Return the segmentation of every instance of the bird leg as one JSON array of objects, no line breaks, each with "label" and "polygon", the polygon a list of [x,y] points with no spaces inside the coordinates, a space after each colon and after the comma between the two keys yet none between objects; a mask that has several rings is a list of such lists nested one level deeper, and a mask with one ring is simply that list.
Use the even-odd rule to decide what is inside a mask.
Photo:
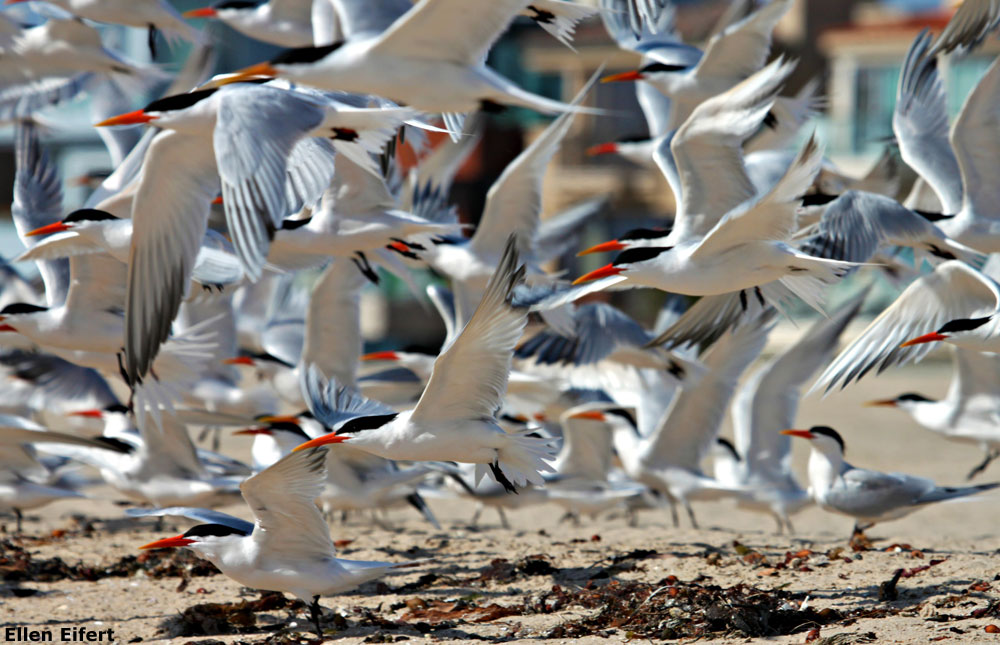
[{"label": "bird leg", "polygon": [[322,642],[323,638],[323,632],[321,628],[319,619],[321,611],[319,603],[319,595],[313,596],[313,601],[310,605],[311,618],[315,627],[317,636]]},{"label": "bird leg", "polygon": [[506,515],[502,507],[497,506],[497,510],[498,514],[501,524],[502,528],[509,530],[511,528]]},{"label": "bird leg", "polygon": [[865,534],[865,530],[872,527],[875,523],[864,523],[856,522],[853,528],[852,533],[849,539],[849,544],[870,547],[871,543]]},{"label": "bird leg", "polygon": [[988,449],[984,460],[980,463],[967,474],[967,480],[971,480],[976,476],[984,471],[990,463],[998,457],[1000,457],[1000,450],[996,449]]},{"label": "bird leg", "polygon": [[480,516],[484,507],[481,503],[478,503],[474,513],[470,521],[470,525],[473,527],[477,527]]},{"label": "bird leg", "polygon": [[23,515],[21,510],[15,507],[13,510],[15,516],[16,522],[16,533],[21,536],[22,533],[22,527]]},{"label": "bird leg", "polygon": [[695,530],[700,528],[694,514],[693,509],[688,500],[684,499],[682,503],[687,513],[692,526]]}]

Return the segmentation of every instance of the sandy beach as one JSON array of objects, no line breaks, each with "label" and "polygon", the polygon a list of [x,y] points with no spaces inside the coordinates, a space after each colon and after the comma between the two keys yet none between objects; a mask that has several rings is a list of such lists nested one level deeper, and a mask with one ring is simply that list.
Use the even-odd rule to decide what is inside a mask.
[{"label": "sandy beach", "polygon": [[[870,530],[871,548],[855,552],[847,543],[853,521],[810,508],[794,517],[795,536],[777,536],[771,518],[742,511],[729,501],[696,505],[701,530],[672,526],[667,510],[641,512],[638,527],[629,527],[621,512],[576,526],[557,522],[562,510],[549,504],[510,512],[511,530],[499,528],[495,513],[486,509],[477,528],[468,525],[475,504],[465,501],[429,500],[443,527],[436,531],[409,509],[390,510],[381,529],[360,516],[332,526],[333,539],[348,541],[339,553],[346,558],[389,560],[431,559],[350,594],[324,599],[326,639],[344,643],[413,641],[610,642],[701,637],[699,642],[839,643],[1000,642],[991,625],[1000,625],[1000,546],[995,496],[986,495],[973,502],[938,505]],[[95,500],[58,502],[28,515],[24,538],[12,536],[13,522],[6,523],[0,555],[4,583],[0,597],[0,637],[6,642],[30,642],[32,629],[54,642],[84,642],[76,630],[64,641],[60,630],[84,628],[106,639],[110,628],[115,643],[279,643],[313,639],[305,607],[244,589],[187,554],[138,552],[138,545],[183,531],[187,524],[169,519],[158,532],[151,521],[126,520],[110,489],[94,489]],[[860,466],[925,475],[945,484],[960,484],[981,455],[978,447],[952,443],[919,428],[896,410],[862,407],[864,401],[911,391],[941,397],[947,386],[950,364],[936,362],[889,372],[822,399],[815,395],[804,400],[796,426],[831,425],[845,435],[848,459]],[[253,600],[227,618],[205,603],[236,603]],[[247,443],[229,436],[223,449],[244,457]],[[807,446],[796,446],[796,469],[804,475]],[[983,482],[1000,478],[996,464],[978,479]],[[223,509],[247,517],[245,507]],[[901,569],[895,589],[887,582]]]}]

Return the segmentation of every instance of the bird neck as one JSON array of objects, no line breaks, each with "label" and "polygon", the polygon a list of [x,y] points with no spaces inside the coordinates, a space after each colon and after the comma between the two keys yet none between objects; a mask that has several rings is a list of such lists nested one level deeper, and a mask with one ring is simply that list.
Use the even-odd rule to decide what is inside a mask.
[{"label": "bird neck", "polygon": [[843,457],[838,454],[833,454],[814,448],[812,448],[808,464],[808,474],[811,494],[818,500],[822,499],[842,472],[844,464]]}]

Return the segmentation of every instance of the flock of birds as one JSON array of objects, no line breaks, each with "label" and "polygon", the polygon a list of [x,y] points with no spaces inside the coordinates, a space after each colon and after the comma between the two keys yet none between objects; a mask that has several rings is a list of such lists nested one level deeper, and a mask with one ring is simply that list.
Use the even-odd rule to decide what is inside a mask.
[{"label": "flock of birds", "polygon": [[[320,634],[318,599],[411,564],[337,559],[326,520],[332,515],[410,504],[436,526],[427,497],[465,496],[498,510],[555,502],[573,519],[614,509],[684,509],[696,526],[692,501],[725,498],[775,518],[779,531],[792,531],[790,516],[811,502],[866,526],[999,485],[943,487],[921,477],[856,468],[844,460],[844,439],[831,427],[791,430],[803,386],[822,370],[812,389],[844,387],[869,373],[920,359],[940,341],[952,346],[956,364],[952,388],[940,402],[912,393],[873,403],[899,408],[936,433],[985,446],[988,461],[1000,453],[1000,260],[999,194],[990,169],[1000,164],[1000,60],[989,67],[950,128],[937,60],[975,49],[1000,23],[998,2],[966,0],[941,35],[919,34],[904,60],[892,125],[901,158],[919,177],[903,203],[885,163],[863,179],[839,174],[807,127],[819,106],[811,84],[794,97],[780,94],[796,62],[769,56],[772,32],[792,0],[736,1],[701,50],[679,39],[666,0],[602,0],[596,7],[562,0],[292,0],[224,2],[179,16],[165,0],[55,0],[33,4],[35,25],[0,13],[0,116],[15,124],[14,225],[27,250],[16,260],[36,262],[44,291],[6,264],[0,284],[0,364],[8,378],[0,397],[0,508],[22,511],[83,493],[96,477],[135,504],[133,516],[183,516],[200,522],[188,531],[141,548],[189,547],[246,587],[291,592],[309,603]],[[651,137],[593,147],[660,170],[676,200],[676,214],[581,252],[615,254],[610,263],[571,281],[553,268],[605,204],[597,198],[540,219],[543,174],[579,113],[619,118],[584,105],[597,75],[568,104],[525,91],[484,64],[490,47],[517,16],[527,16],[570,48],[577,21],[598,17],[619,46],[642,56],[641,68],[602,78],[602,82],[634,81]],[[479,141],[480,112],[508,106],[557,115],[490,187],[479,223],[470,237],[448,197],[457,172]],[[79,211],[62,212],[62,179],[43,145],[44,108],[86,94],[114,164]],[[440,312],[447,339],[437,355],[399,351],[362,354],[361,290],[387,272]],[[805,330],[792,346],[745,377],[790,301],[822,310],[826,285],[860,272],[885,272],[910,285],[835,358],[840,335],[862,307],[867,289]],[[182,18],[217,19],[254,38],[291,48],[268,62],[207,79],[213,47]],[[191,40],[196,48],[175,78],[104,48],[92,21],[148,28],[149,42]],[[652,329],[589,294],[637,286],[670,293]],[[252,438],[252,465],[218,453],[218,432],[235,427]],[[791,471],[791,436],[811,442],[807,490]],[[241,498],[250,506],[253,523],[210,509]],[[170,90],[133,112],[130,98],[169,80]],[[730,401],[736,444],[717,436]],[[405,144],[419,163],[404,169],[395,152]],[[423,290],[415,277],[429,269],[442,279]],[[428,131],[448,134],[432,150]],[[214,450],[196,446],[214,436]]]}]

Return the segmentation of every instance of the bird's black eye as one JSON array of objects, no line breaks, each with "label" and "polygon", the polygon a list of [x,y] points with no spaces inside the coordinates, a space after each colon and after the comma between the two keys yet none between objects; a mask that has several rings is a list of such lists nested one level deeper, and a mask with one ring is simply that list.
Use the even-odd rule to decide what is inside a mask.
[{"label": "bird's black eye", "polygon": [[689,67],[685,65],[680,65],[666,64],[657,62],[655,63],[650,63],[639,69],[640,73],[661,72],[673,72],[685,70]]},{"label": "bird's black eye", "polygon": [[615,266],[637,263],[652,259],[664,252],[668,251],[674,247],[636,247],[638,248],[627,249],[623,251],[616,257],[612,263]]},{"label": "bird's black eye", "polygon": [[286,50],[271,60],[270,64],[286,64],[309,63],[316,62],[342,46],[344,42],[338,42],[330,45],[315,47],[305,47]]},{"label": "bird's black eye", "polygon": [[79,209],[69,214],[63,219],[63,223],[90,221],[98,221],[117,220],[119,218],[105,211],[94,209]]},{"label": "bird's black eye", "polygon": [[920,394],[916,393],[905,393],[897,397],[896,401],[905,401],[926,402],[932,400]]},{"label": "bird's black eye", "polygon": [[991,320],[992,316],[978,318],[958,319],[950,321],[939,329],[937,333],[960,332],[973,330],[983,325]]},{"label": "bird's black eye", "polygon": [[231,535],[247,536],[248,533],[232,527],[220,524],[202,524],[193,527],[183,534],[184,537],[203,537],[212,536],[221,537]]},{"label": "bird's black eye", "polygon": [[15,314],[26,314],[42,312],[49,309],[46,307],[25,303],[13,303],[6,306],[0,311],[0,315]]},{"label": "bird's black eye", "polygon": [[838,432],[831,428],[826,426],[815,426],[810,428],[810,432],[816,435],[822,435],[831,438],[837,442],[842,452],[845,450],[845,444]]}]

